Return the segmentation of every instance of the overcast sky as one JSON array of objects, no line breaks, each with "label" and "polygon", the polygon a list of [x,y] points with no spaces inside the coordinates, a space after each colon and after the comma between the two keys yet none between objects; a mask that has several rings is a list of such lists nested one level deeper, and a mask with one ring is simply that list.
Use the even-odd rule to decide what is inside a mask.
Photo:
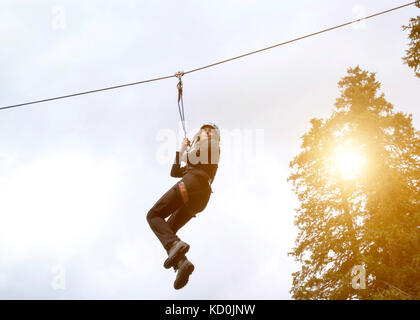
[{"label": "overcast sky", "polygon": [[[171,164],[180,142],[181,131],[176,101],[176,78],[45,103],[0,111],[0,298],[73,299],[291,299],[292,272],[300,268],[287,254],[292,249],[296,233],[293,221],[298,202],[286,180],[290,172],[289,163],[299,151],[300,138],[308,129],[311,118],[329,116],[339,92],[337,82],[354,66],[376,73],[386,98],[399,111],[413,114],[415,127],[419,128],[419,81],[401,60],[407,45],[407,33],[400,27],[420,11],[413,6],[362,23],[187,75],[184,79],[185,116],[190,139],[202,122],[213,121],[221,127],[221,158],[208,207],[179,231],[179,236],[192,246],[188,255],[196,268],[187,286],[179,291],[173,290],[174,272],[162,267],[166,253],[150,229],[145,217],[149,209],[177,180],[169,176]],[[393,0],[369,1],[263,1],[259,0],[165,1],[33,1],[1,0],[0,5],[0,106],[8,105],[173,74],[179,70],[188,70],[251,51],[409,2]]]}]

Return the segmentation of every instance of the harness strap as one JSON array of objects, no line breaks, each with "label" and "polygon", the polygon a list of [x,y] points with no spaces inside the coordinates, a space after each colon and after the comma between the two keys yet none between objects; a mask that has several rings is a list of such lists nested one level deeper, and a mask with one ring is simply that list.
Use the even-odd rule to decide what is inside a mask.
[{"label": "harness strap", "polygon": [[180,181],[179,184],[179,189],[184,202],[185,203],[187,203],[189,199],[187,190],[183,181]]}]

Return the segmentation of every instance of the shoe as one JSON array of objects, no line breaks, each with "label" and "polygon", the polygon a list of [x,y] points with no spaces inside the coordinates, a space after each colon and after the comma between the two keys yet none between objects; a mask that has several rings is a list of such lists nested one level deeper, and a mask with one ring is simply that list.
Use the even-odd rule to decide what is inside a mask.
[{"label": "shoe", "polygon": [[186,243],[180,240],[176,241],[175,241],[168,251],[168,257],[165,261],[164,264],[164,268],[168,269],[177,264],[180,258],[184,256],[188,251],[190,247],[189,244]]},{"label": "shoe", "polygon": [[192,273],[193,272],[195,267],[194,266],[185,256],[184,258],[179,261],[177,271],[177,275],[174,283],[174,287],[176,290],[180,289],[186,285],[188,283],[189,277]]}]

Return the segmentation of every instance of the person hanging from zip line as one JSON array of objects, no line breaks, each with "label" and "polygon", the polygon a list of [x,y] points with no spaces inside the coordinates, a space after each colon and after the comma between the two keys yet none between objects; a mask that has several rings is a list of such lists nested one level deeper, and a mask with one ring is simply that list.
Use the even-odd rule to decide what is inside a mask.
[{"label": "person hanging from zip line", "polygon": [[[168,255],[163,266],[168,269],[172,267],[177,273],[174,285],[174,289],[180,289],[186,285],[195,267],[187,258],[186,254],[190,248],[189,244],[181,240],[175,233],[192,218],[205,209],[213,192],[211,187],[217,171],[220,157],[220,129],[213,123],[205,123],[195,135],[192,144],[186,137],[182,142],[180,150],[176,152],[175,160],[170,173],[171,177],[183,178],[173,185],[155,204],[149,211],[147,215],[147,220],[152,230],[162,244]],[[186,162],[185,166],[181,167],[180,161]]]}]

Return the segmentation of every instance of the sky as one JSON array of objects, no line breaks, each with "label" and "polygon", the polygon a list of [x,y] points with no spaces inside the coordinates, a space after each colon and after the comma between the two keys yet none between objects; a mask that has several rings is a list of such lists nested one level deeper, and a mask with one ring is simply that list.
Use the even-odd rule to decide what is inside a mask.
[{"label": "sky", "polygon": [[[386,99],[399,111],[413,115],[413,125],[419,129],[419,80],[401,59],[407,47],[407,33],[400,28],[420,12],[412,6],[367,21],[187,75],[183,77],[186,126],[190,139],[203,122],[214,121],[221,129],[221,157],[208,207],[179,231],[178,236],[192,246],[187,256],[196,266],[187,286],[178,291],[173,289],[174,271],[162,268],[167,254],[147,224],[146,214],[158,199],[179,180],[168,175],[182,136],[177,104],[176,78],[151,83],[0,111],[0,299],[291,299],[292,273],[300,268],[287,253],[292,250],[297,232],[293,222],[298,202],[287,179],[290,173],[289,163],[299,152],[301,137],[310,127],[310,119],[330,116],[339,93],[337,84],[348,68],[356,66],[375,73]],[[0,86],[0,106],[4,106],[163,76],[189,70],[268,46],[406,3],[394,0],[368,1],[258,1],[254,0],[172,1],[43,1],[1,0],[0,5]]]}]

